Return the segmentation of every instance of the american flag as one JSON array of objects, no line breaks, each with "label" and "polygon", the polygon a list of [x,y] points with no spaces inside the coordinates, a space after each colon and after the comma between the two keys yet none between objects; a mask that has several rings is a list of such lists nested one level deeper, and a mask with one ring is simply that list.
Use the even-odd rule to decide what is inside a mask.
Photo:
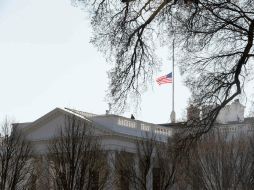
[{"label": "american flag", "polygon": [[168,74],[160,77],[156,79],[156,81],[159,85],[168,83],[172,83],[172,72]]}]

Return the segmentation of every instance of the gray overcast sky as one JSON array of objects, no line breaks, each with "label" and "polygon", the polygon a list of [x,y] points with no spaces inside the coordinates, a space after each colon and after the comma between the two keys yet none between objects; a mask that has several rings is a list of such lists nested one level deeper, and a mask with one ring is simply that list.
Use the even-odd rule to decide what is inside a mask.
[{"label": "gray overcast sky", "polygon": [[[0,119],[2,120],[5,116],[9,116],[19,122],[32,121],[36,119],[56,107],[68,107],[99,114],[104,114],[108,106],[104,100],[108,82],[106,71],[110,68],[106,63],[103,57],[89,42],[91,35],[91,30],[89,27],[89,21],[85,13],[78,8],[71,6],[71,0],[0,0],[0,63],[1,67],[0,74],[1,93],[0,104]],[[143,96],[141,110],[136,113],[136,118],[142,120],[156,123],[169,122],[169,118],[171,109],[171,85],[156,86],[155,82],[148,91]],[[188,90],[182,85],[179,74],[177,71],[176,76],[176,101],[175,105],[178,119],[183,114],[189,94]],[[154,78],[168,73],[171,69],[170,62],[167,55],[168,50],[162,49],[160,55],[163,60],[163,64],[159,73]],[[131,110],[124,115],[128,117],[133,110]]]}]

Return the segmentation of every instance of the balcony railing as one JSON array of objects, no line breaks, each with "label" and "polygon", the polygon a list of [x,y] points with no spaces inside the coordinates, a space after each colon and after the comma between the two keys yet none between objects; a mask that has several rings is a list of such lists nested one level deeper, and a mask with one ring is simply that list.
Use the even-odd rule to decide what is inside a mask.
[{"label": "balcony railing", "polygon": [[172,134],[172,130],[166,127],[159,126],[154,124],[149,124],[141,121],[124,119],[125,118],[119,118],[117,124],[122,127],[127,128],[129,128],[133,130],[141,131],[146,132],[150,132],[156,134],[162,135],[169,136]]}]

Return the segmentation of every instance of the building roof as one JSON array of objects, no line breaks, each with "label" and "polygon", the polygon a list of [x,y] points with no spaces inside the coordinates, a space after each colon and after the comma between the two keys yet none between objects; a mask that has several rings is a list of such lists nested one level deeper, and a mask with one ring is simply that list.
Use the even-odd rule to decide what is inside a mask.
[{"label": "building roof", "polygon": [[166,126],[160,125],[155,124],[142,121],[128,118],[122,116],[110,114],[106,114],[100,115],[86,112],[74,109],[66,108],[55,108],[55,109],[47,113],[33,122],[25,123],[20,123],[14,124],[23,129],[32,131],[38,129],[55,118],[61,115],[74,115],[89,122],[93,123],[94,127],[102,131],[106,132],[106,134],[112,134],[129,137],[147,137],[151,134],[155,134],[157,138],[163,139],[167,138],[172,135],[173,131],[172,129]]},{"label": "building roof", "polygon": [[78,110],[67,108],[65,107],[64,109],[68,110],[81,116],[91,118],[89,117],[99,116],[96,114],[90,113]]}]

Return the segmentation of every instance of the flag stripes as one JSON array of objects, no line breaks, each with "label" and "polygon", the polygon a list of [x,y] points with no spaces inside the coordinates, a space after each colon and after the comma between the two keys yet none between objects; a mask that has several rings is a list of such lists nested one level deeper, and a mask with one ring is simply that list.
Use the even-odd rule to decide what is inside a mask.
[{"label": "flag stripes", "polygon": [[159,85],[168,83],[172,83],[173,82],[172,77],[172,72],[168,74],[160,77],[156,79],[156,81]]}]

